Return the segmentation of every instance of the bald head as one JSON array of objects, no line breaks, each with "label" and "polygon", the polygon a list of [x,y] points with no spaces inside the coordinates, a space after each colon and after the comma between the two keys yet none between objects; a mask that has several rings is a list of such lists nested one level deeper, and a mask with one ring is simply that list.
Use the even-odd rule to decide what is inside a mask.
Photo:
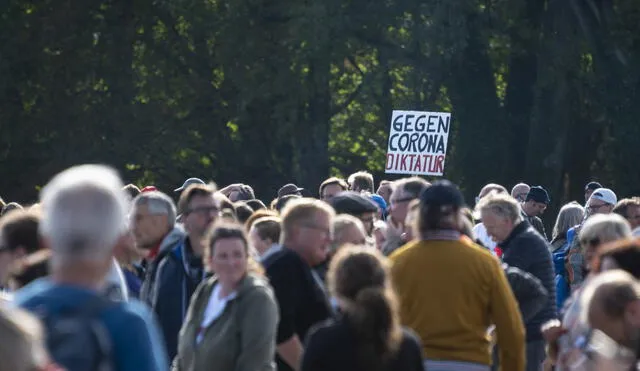
[{"label": "bald head", "polygon": [[489,183],[482,188],[478,196],[478,198],[482,198],[489,194],[489,193],[494,192],[500,194],[504,193],[504,194],[508,193],[505,187],[501,185],[493,183]]},{"label": "bald head", "polygon": [[585,286],[582,302],[587,309],[586,314],[588,322],[593,328],[602,331],[619,342],[625,342],[624,333],[618,331],[621,326],[615,326],[615,322],[624,321],[625,327],[640,328],[640,284],[627,272],[620,270],[614,270],[601,273]]},{"label": "bald head", "polygon": [[511,196],[520,202],[524,202],[528,193],[529,193],[530,187],[530,186],[524,183],[520,183],[516,185],[515,185],[512,190],[511,192]]}]

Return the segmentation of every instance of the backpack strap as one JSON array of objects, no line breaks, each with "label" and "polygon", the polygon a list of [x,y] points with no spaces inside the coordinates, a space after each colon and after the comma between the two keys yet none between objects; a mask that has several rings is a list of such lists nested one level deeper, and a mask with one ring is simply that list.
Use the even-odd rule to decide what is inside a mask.
[{"label": "backpack strap", "polygon": [[97,351],[100,353],[96,357],[98,364],[93,367],[97,371],[113,371],[113,366],[112,355],[113,351],[112,346],[112,341],[109,333],[103,322],[98,316],[107,309],[113,307],[119,303],[102,296],[98,295],[87,300],[79,306],[60,311],[55,317],[49,317],[44,321],[48,328],[53,325],[57,319],[76,317],[88,324],[90,328],[98,347]]}]

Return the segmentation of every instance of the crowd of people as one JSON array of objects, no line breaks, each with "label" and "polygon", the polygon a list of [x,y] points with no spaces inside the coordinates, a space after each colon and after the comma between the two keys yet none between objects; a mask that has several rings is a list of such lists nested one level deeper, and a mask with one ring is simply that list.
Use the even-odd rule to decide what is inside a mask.
[{"label": "crowd of people", "polygon": [[636,370],[640,353],[640,244],[640,198],[618,199],[615,192],[593,181],[586,184],[584,203],[573,201],[561,207],[550,235],[541,219],[552,199],[543,187],[517,183],[510,192],[502,185],[489,183],[479,191],[472,210],[456,185],[443,179],[431,183],[419,176],[379,182],[377,190],[372,175],[362,170],[344,179],[331,177],[320,184],[316,198],[295,184],[285,184],[269,204],[256,199],[252,186],[234,183],[223,188],[193,177],[167,194],[153,186],[125,185],[115,170],[101,165],[80,165],[59,173],[42,189],[38,203],[27,206],[1,202],[0,241],[0,371],[67,370],[281,371],[372,370],[486,371],[491,370]]}]

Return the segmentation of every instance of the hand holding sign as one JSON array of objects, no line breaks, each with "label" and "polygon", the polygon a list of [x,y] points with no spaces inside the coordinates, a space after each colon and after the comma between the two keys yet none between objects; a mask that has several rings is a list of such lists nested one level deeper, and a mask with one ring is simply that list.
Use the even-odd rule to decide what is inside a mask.
[{"label": "hand holding sign", "polygon": [[442,112],[400,111],[394,110],[392,116],[385,170],[385,173],[431,175],[443,176],[446,152],[450,127],[451,114]]}]

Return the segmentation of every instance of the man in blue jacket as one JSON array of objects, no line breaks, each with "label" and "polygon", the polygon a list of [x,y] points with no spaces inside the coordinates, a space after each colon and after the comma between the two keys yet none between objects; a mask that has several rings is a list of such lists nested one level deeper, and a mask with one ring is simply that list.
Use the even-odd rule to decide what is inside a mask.
[{"label": "man in blue jacket", "polygon": [[[41,196],[44,211],[39,227],[42,243],[51,250],[50,277],[36,281],[16,293],[15,304],[35,314],[46,324],[49,351],[56,362],[69,371],[86,370],[93,360],[108,362],[112,369],[119,371],[155,371],[168,369],[168,361],[162,340],[150,311],[140,303],[110,301],[104,298],[102,288],[113,263],[114,248],[125,239],[125,224],[126,202],[122,189],[123,185],[116,172],[105,166],[85,165],[72,168],[57,175],[43,190]],[[62,337],[58,336],[68,327],[58,326],[60,318],[69,318],[78,325],[72,336]],[[82,343],[77,339],[80,332],[101,335],[102,342]],[[88,316],[92,319],[91,325],[85,320]],[[96,326],[104,330],[97,332]]]},{"label": "man in blue jacket", "polygon": [[191,297],[206,274],[203,263],[203,254],[205,247],[205,236],[209,228],[215,221],[220,213],[220,207],[215,195],[215,187],[200,184],[193,184],[183,191],[178,202],[178,211],[182,216],[182,220],[187,236],[160,260],[155,277],[155,288],[150,302],[162,329],[169,358],[173,359],[177,353],[178,335],[187,311]]}]

